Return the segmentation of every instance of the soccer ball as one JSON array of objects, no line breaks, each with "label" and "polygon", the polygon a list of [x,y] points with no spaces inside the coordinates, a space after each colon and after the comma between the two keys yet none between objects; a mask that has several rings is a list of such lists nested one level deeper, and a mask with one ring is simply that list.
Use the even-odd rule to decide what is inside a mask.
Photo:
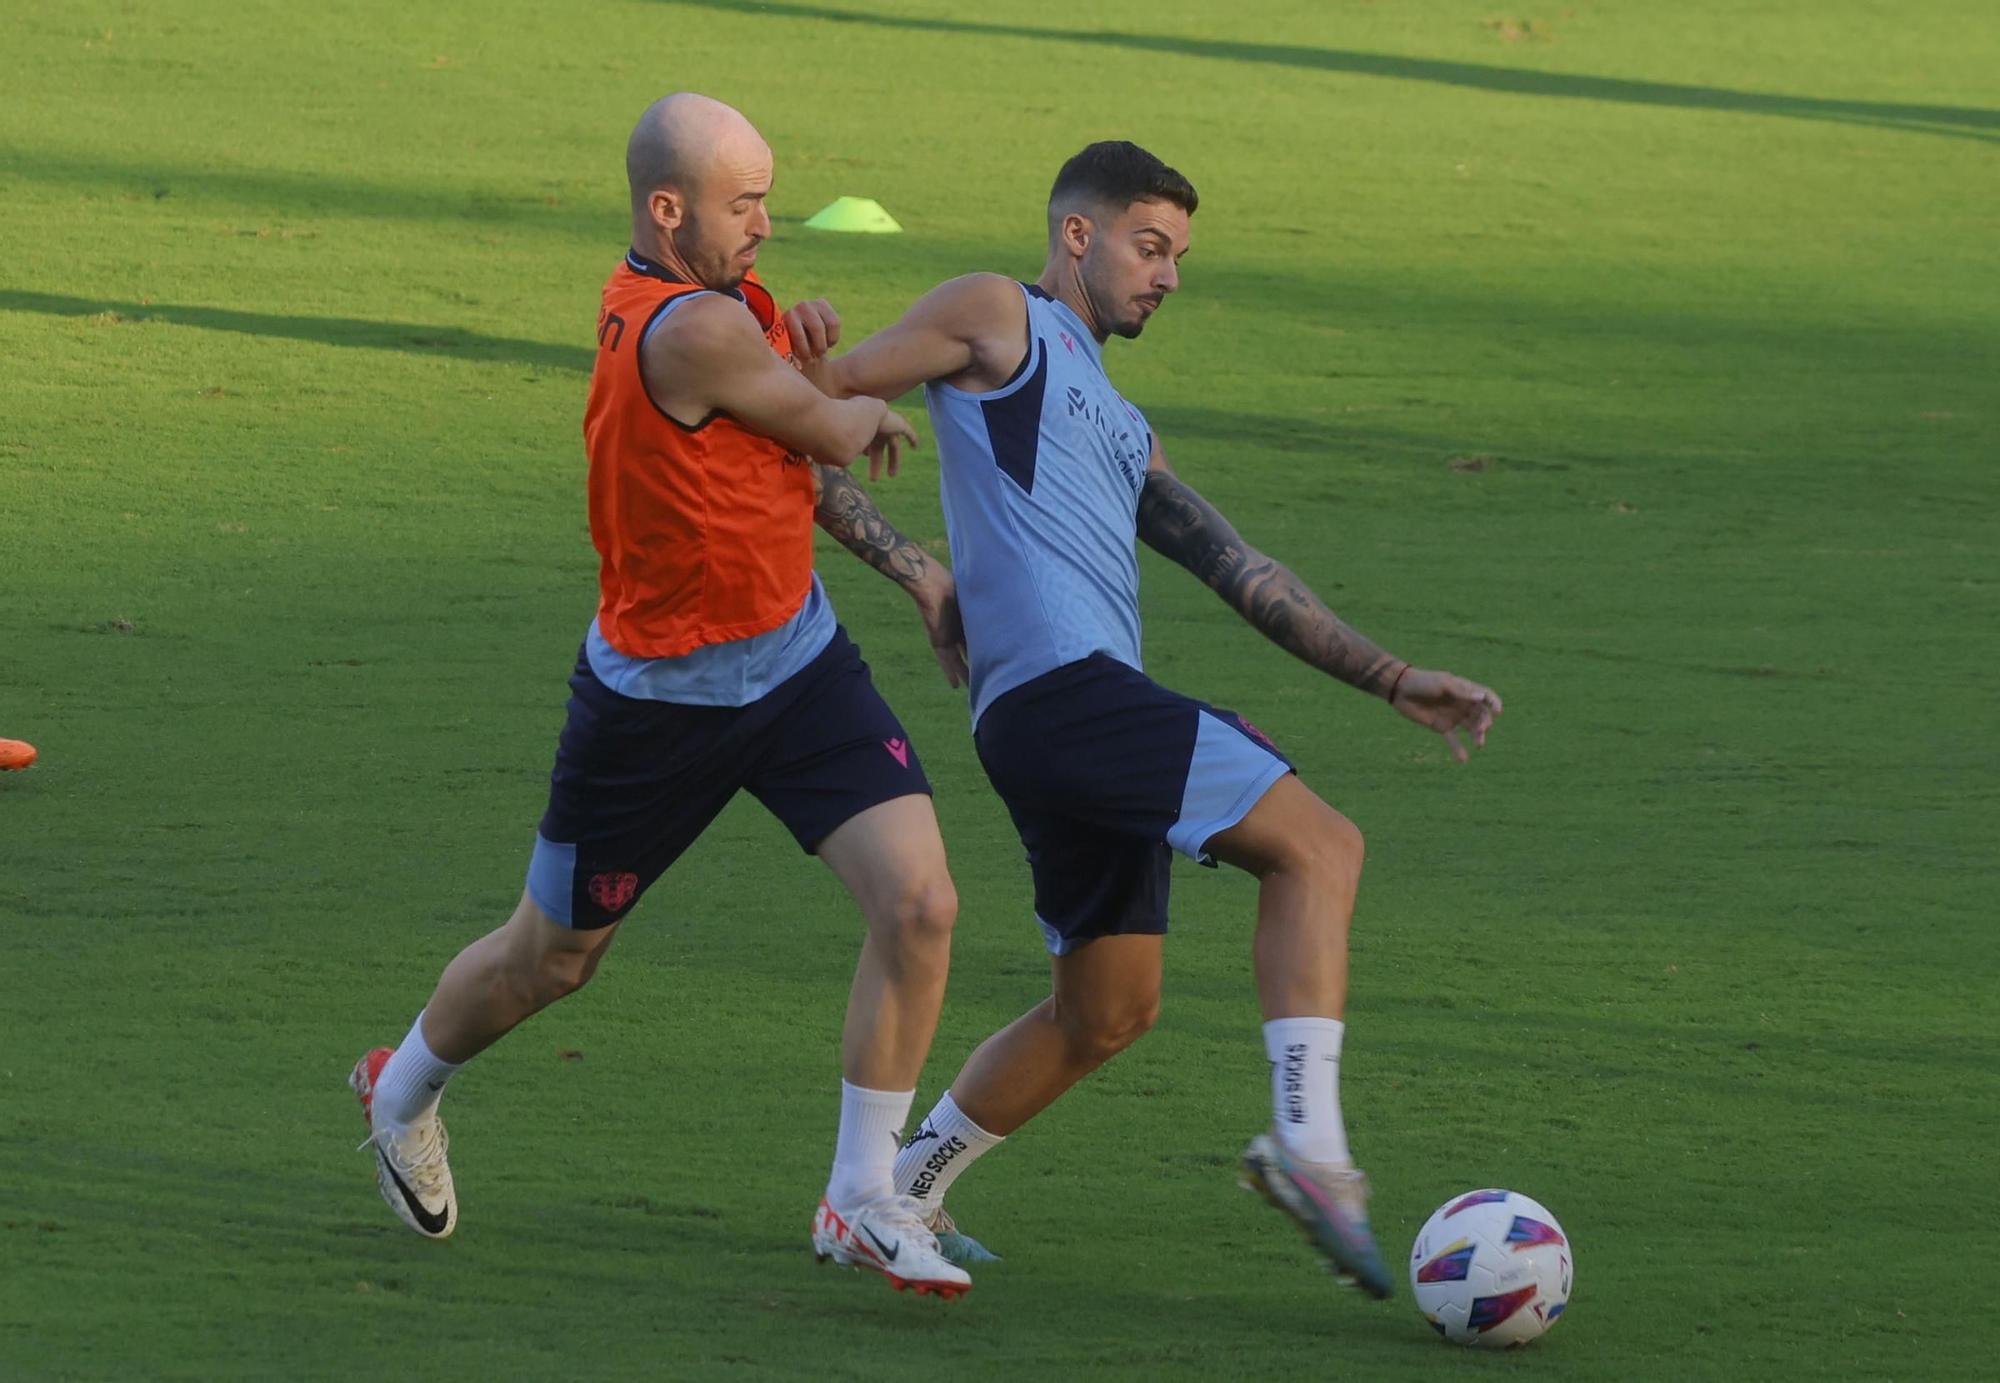
[{"label": "soccer ball", "polygon": [[1443,1338],[1466,1346],[1507,1347],[1527,1344],[1549,1330],[1563,1314],[1573,1285],[1573,1255],[1565,1233],[1546,1207],[1523,1194],[1499,1189],[1484,1189],[1462,1194],[1438,1208],[1416,1236],[1410,1259],[1411,1287],[1419,1309]]}]

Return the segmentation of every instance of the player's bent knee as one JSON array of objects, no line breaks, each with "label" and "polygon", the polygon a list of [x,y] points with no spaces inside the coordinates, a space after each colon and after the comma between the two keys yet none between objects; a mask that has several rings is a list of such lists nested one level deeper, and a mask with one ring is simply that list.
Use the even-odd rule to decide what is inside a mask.
[{"label": "player's bent knee", "polygon": [[601,955],[599,951],[585,952],[557,952],[545,957],[538,976],[541,995],[545,1003],[551,1003],[581,989],[595,974]]},{"label": "player's bent knee", "polygon": [[1133,1044],[1156,1024],[1159,1012],[1159,996],[1153,994],[1132,996],[1116,1007],[1082,1010],[1059,1008],[1058,1014],[1074,1063],[1095,1067]]},{"label": "player's bent knee", "polygon": [[1359,828],[1343,814],[1329,806],[1324,806],[1313,821],[1299,830],[1288,843],[1284,867],[1319,878],[1329,884],[1345,884],[1350,887],[1358,880],[1365,858],[1365,839]]},{"label": "player's bent knee", "polygon": [[528,965],[513,967],[508,979],[509,986],[531,1011],[538,1011],[581,989],[595,973],[603,952],[599,951],[555,951],[545,953]]},{"label": "player's bent knee", "polygon": [[959,902],[955,887],[947,874],[913,880],[883,909],[874,924],[878,933],[899,946],[929,948],[948,944],[957,917]]},{"label": "player's bent knee", "polygon": [[1364,862],[1366,842],[1362,832],[1352,820],[1336,810],[1328,808],[1328,821],[1323,829],[1326,837],[1324,848],[1333,861],[1347,871],[1358,875]]},{"label": "player's bent knee", "polygon": [[529,898],[524,897],[507,927],[510,943],[504,952],[505,983],[533,1008],[540,1009],[582,988],[590,980],[614,936],[617,927],[578,931],[553,920]]}]

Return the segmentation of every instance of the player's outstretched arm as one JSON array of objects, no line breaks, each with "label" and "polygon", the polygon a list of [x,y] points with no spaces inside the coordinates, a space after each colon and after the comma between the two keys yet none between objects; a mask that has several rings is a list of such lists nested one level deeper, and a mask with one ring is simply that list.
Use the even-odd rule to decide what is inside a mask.
[{"label": "player's outstretched arm", "polygon": [[917,604],[935,655],[951,686],[960,687],[968,678],[963,634],[952,573],[889,522],[859,482],[845,469],[814,466],[819,491],[815,517],[820,527],[861,559],[904,588]]},{"label": "player's outstretched arm", "polygon": [[1406,717],[1443,736],[1459,762],[1468,757],[1461,730],[1479,747],[1503,706],[1491,690],[1446,672],[1417,668],[1385,651],[1343,622],[1287,567],[1248,544],[1217,509],[1173,472],[1156,443],[1138,510],[1138,535],[1152,548],[1191,571],[1272,641],[1327,674],[1386,700]]},{"label": "player's outstretched arm", "polygon": [[721,295],[702,295],[689,302],[646,338],[642,356],[644,378],[657,406],[685,426],[694,426],[714,412],[725,412],[745,426],[823,464],[844,467],[866,452],[875,464],[917,438],[907,421],[876,399],[831,399],[772,352],[745,306]]},{"label": "player's outstretched arm", "polygon": [[1027,348],[1026,303],[1019,285],[999,274],[978,273],[951,280],[926,293],[892,325],[872,335],[841,356],[812,359],[805,354],[817,338],[808,334],[805,344],[794,334],[794,349],[801,354],[801,368],[834,398],[866,397],[893,400],[935,379],[978,392],[1000,386],[1013,372]]}]

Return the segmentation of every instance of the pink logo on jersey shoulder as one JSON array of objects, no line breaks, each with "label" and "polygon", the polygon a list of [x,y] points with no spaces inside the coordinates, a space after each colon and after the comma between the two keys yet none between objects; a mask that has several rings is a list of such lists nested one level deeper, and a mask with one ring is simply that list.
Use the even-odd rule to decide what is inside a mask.
[{"label": "pink logo on jersey shoulder", "polygon": [[907,768],[909,759],[909,745],[906,739],[892,738],[883,741],[883,746],[896,760],[900,766]]},{"label": "pink logo on jersey shoulder", "polygon": [[1074,354],[1074,344],[1072,339],[1066,331],[1059,331],[1059,338],[1062,342],[1069,353]]},{"label": "pink logo on jersey shoulder", "polygon": [[1253,738],[1268,747],[1275,748],[1274,743],[1269,736],[1257,726],[1239,714],[1236,718],[1243,729]]}]

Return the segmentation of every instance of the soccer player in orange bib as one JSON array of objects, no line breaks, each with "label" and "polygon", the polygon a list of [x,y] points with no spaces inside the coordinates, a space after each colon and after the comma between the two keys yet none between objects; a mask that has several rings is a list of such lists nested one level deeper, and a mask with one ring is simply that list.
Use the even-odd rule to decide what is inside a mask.
[{"label": "soccer player in orange bib", "polygon": [[841,1108],[832,1171],[811,1228],[818,1257],[880,1272],[899,1288],[956,1297],[971,1285],[892,1183],[892,1164],[942,1002],[956,902],[925,774],[908,737],[835,617],[811,564],[814,521],[911,591],[952,685],[965,676],[952,576],[888,524],[845,468],[862,453],[893,472],[913,430],[878,399],[830,400],[794,366],[793,335],[817,357],[838,339],[839,319],[822,300],[781,313],[752,270],[769,225],[773,154],[742,114],[705,96],[679,92],[649,106],[628,142],[633,247],[605,284],[585,420],[590,530],[600,557],[600,601],[570,681],[571,697],[522,898],[510,919],[453,959],[400,1047],[366,1053],[349,1078],[367,1116],[381,1194],[406,1225],[434,1239],[454,1231],[458,1211],[436,1104],[449,1077],[515,1025],[588,981],[628,912],[739,790],[753,793],[851,892],[868,924],[843,1031]]}]

